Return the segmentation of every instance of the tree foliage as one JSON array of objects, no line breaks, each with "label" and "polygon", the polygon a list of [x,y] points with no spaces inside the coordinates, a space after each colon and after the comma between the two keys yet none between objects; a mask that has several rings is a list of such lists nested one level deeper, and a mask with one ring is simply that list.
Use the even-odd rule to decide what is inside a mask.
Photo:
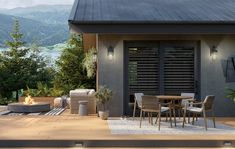
[{"label": "tree foliage", "polygon": [[97,53],[95,48],[91,48],[91,50],[90,48],[86,54],[85,52],[85,57],[83,61],[83,66],[85,70],[86,68],[87,73],[87,77],[91,78],[94,77],[95,77],[96,73],[96,62],[94,60],[94,55],[98,54]]},{"label": "tree foliage", "polygon": [[10,95],[12,91],[16,91],[17,92],[16,96],[18,99],[18,90],[22,89],[26,89],[28,85],[31,89],[32,88],[36,87],[38,81],[45,82],[49,83],[52,78],[53,70],[53,69],[47,67],[47,63],[43,57],[39,55],[39,50],[36,49],[26,48],[26,43],[22,41],[23,35],[20,31],[20,25],[18,20],[16,20],[14,26],[13,30],[10,34],[11,38],[11,40],[5,42],[8,48],[8,49],[0,53],[0,94],[5,97]]},{"label": "tree foliage", "polygon": [[87,77],[87,73],[85,69],[83,67],[83,62],[85,55],[83,48],[82,39],[81,35],[72,35],[68,41],[68,45],[67,48],[63,49],[63,51],[56,63],[57,67],[57,72],[54,83],[55,83],[56,88],[61,88],[65,91],[66,95],[71,89],[80,88],[94,88],[95,86],[95,81],[94,77],[92,78]]}]

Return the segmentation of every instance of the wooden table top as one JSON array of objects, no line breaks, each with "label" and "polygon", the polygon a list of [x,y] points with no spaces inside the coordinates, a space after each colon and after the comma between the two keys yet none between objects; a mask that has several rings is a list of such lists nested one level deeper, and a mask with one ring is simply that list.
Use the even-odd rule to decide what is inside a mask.
[{"label": "wooden table top", "polygon": [[179,100],[186,99],[190,99],[193,97],[187,96],[176,96],[164,95],[160,95],[155,97],[159,98],[157,99],[168,100]]}]

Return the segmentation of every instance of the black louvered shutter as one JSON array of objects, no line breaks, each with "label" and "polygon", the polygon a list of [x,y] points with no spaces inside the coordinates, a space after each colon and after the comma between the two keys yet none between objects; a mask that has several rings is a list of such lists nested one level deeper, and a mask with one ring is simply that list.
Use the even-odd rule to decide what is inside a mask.
[{"label": "black louvered shutter", "polygon": [[195,52],[194,47],[190,46],[170,46],[172,47],[168,47],[164,48],[164,94],[169,95],[180,95],[180,93],[185,92],[194,93],[195,91],[195,86],[194,73],[195,75],[194,69],[195,71],[194,64],[194,59],[195,55],[194,50]]},{"label": "black louvered shutter", "polygon": [[155,95],[159,94],[159,51],[157,47],[132,47],[134,48],[129,48],[129,62],[128,66],[129,74],[129,95],[133,95],[135,93],[142,93],[150,95]]}]

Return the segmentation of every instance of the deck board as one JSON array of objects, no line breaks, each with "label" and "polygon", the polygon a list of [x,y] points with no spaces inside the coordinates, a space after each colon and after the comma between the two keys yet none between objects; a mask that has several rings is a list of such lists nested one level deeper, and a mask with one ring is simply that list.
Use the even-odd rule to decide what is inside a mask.
[{"label": "deck board", "polygon": [[[235,140],[235,135],[112,135],[108,127],[107,121],[100,120],[97,116],[93,116],[81,117],[77,115],[71,115],[67,109],[61,115],[55,116],[47,116],[43,115],[37,116],[0,116],[0,140],[170,140],[168,139],[175,140]],[[235,118],[217,118],[217,123],[222,123],[233,126],[235,127]]]}]

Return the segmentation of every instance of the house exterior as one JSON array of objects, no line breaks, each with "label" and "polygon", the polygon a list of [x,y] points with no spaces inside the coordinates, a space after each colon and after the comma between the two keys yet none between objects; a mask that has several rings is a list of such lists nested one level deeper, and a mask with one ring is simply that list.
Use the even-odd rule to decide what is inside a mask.
[{"label": "house exterior", "polygon": [[98,51],[97,76],[97,85],[106,85],[113,90],[114,94],[113,100],[109,103],[110,113],[113,116],[127,115],[131,113],[130,103],[134,101],[133,94],[137,92],[142,92],[146,94],[159,95],[180,95],[181,92],[191,92],[195,93],[198,100],[203,100],[206,95],[216,95],[215,108],[215,112],[216,116],[235,116],[235,105],[231,100],[226,98],[226,88],[230,88],[235,87],[235,67],[233,59],[235,55],[235,0],[131,0],[76,0],[73,7],[69,20],[70,31],[78,33],[83,33],[85,47],[96,46]]}]

